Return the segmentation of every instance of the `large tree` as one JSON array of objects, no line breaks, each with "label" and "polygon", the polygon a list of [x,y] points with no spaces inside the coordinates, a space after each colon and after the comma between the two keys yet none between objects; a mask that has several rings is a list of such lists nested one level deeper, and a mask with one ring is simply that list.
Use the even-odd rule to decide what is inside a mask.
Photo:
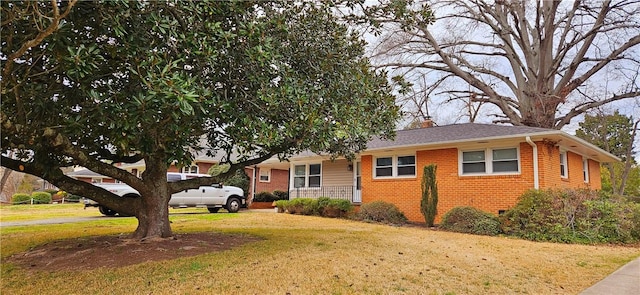
[{"label": "large tree", "polygon": [[[302,150],[349,156],[361,149],[372,136],[391,137],[398,112],[383,72],[375,73],[363,53],[363,42],[334,19],[329,7],[314,2],[264,1],[152,1],[20,2],[2,1],[2,8],[2,98],[1,118],[2,144],[2,166],[39,176],[67,191],[86,196],[117,211],[136,216],[139,225],[131,237],[140,239],[172,236],[168,215],[168,201],[172,193],[210,183],[217,179],[199,178],[167,184],[166,173],[170,164],[189,165],[195,151],[221,152],[231,169],[217,177],[224,177],[247,165],[255,164],[273,156],[285,157]],[[120,198],[106,190],[65,176],[60,168],[78,165],[129,184],[141,194],[140,198]],[[139,179],[113,163],[132,163],[143,159],[147,168]],[[55,11],[70,11],[65,17],[55,18]],[[41,33],[53,25],[54,29],[46,36]]]},{"label": "large tree", "polygon": [[[622,162],[610,163],[606,163],[605,166],[608,172],[604,187],[610,188],[612,193],[621,195],[625,194],[627,183],[632,171],[637,164],[634,159],[635,151],[634,143],[640,124],[640,119],[636,119],[620,114],[617,110],[612,114],[606,114],[602,113],[594,115],[586,115],[584,121],[579,124],[580,128],[576,131],[576,135],[613,154],[620,158]],[[633,191],[637,191],[636,187]]]},{"label": "large tree", "polygon": [[[425,76],[431,81],[416,89],[418,101],[413,95],[409,101],[413,104],[424,108],[427,100],[440,97],[440,101],[463,100],[465,108],[482,102],[495,117],[496,122],[561,129],[573,119],[591,109],[616,101],[640,96],[640,47],[640,2],[635,0],[555,1],[450,0],[427,2],[406,0],[380,0],[378,5],[364,6],[352,11],[366,16],[369,23],[374,25],[374,32],[381,33],[380,43],[373,52],[377,65],[390,69],[410,81],[422,81]],[[412,109],[418,115],[425,109]]]}]

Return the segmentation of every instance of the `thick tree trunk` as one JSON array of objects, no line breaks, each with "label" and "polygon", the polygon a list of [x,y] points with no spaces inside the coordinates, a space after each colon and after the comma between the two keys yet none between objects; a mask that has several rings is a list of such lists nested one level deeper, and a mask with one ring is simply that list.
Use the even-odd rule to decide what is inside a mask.
[{"label": "thick tree trunk", "polygon": [[144,185],[144,189],[138,189],[141,196],[140,202],[136,202],[135,211],[135,215],[138,220],[138,226],[131,238],[143,240],[149,239],[168,238],[172,236],[168,214],[168,202],[171,196],[168,186],[167,179],[167,171],[166,158],[160,152],[160,156],[152,157],[145,157],[146,170],[142,175]]},{"label": "thick tree trunk", "polygon": [[138,227],[132,235],[131,238],[142,240],[158,238],[167,238],[172,236],[172,233],[168,216],[168,198],[166,197],[147,196],[142,199],[141,205],[137,210],[136,216],[138,220]]}]

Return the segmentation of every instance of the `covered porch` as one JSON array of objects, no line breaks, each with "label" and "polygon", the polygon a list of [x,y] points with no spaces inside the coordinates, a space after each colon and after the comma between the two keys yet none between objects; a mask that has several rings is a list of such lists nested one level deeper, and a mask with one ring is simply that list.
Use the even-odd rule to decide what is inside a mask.
[{"label": "covered porch", "polygon": [[314,198],[327,197],[333,199],[341,199],[348,200],[356,205],[362,203],[361,192],[361,165],[359,159],[351,161],[344,159],[332,159],[328,156],[324,156],[311,153],[307,153],[296,157],[289,162],[281,162],[273,158],[262,163],[258,166],[265,167],[270,167],[289,170],[289,199],[302,198]]}]

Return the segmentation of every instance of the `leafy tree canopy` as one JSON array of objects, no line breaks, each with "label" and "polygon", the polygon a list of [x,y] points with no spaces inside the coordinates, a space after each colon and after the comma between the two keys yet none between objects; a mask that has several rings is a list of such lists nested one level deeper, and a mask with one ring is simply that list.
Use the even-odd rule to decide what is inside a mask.
[{"label": "leafy tree canopy", "polygon": [[637,133],[640,120],[633,121],[634,119],[621,114],[617,110],[612,114],[608,114],[586,115],[584,121],[579,124],[580,128],[576,131],[576,135],[613,154],[621,159],[622,163],[605,163],[607,175],[603,174],[603,190],[622,195],[624,194],[628,196],[637,195],[638,188],[636,179],[638,167],[634,157],[634,143]]},{"label": "leafy tree canopy", "polygon": [[[303,150],[349,156],[361,149],[372,136],[391,137],[399,113],[384,73],[373,72],[363,53],[363,42],[333,18],[330,6],[312,2],[267,1],[90,1],[74,2],[2,1],[2,102],[1,114],[3,154],[15,150],[17,157],[3,157],[1,165],[43,177],[66,191],[87,196],[117,211],[135,215],[140,222],[134,237],[170,236],[166,205],[171,193],[209,183],[211,179],[198,179],[166,184],[166,172],[169,164],[190,165],[195,152],[204,149],[223,153],[231,168],[225,174],[277,155],[284,158]],[[65,177],[60,168],[77,164],[129,184],[142,194],[138,199],[121,199],[105,190]],[[112,164],[130,163],[145,160],[146,169],[140,179]]]}]

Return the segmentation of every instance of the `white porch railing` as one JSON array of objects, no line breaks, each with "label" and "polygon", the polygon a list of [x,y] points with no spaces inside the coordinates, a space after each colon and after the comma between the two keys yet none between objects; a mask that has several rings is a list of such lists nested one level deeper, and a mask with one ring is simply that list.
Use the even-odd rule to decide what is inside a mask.
[{"label": "white porch railing", "polygon": [[356,190],[354,186],[321,186],[323,187],[301,188],[294,188],[289,191],[289,199],[302,198],[314,198],[327,197],[331,199],[343,199],[351,201],[353,203],[360,203],[361,201],[360,191]]}]

